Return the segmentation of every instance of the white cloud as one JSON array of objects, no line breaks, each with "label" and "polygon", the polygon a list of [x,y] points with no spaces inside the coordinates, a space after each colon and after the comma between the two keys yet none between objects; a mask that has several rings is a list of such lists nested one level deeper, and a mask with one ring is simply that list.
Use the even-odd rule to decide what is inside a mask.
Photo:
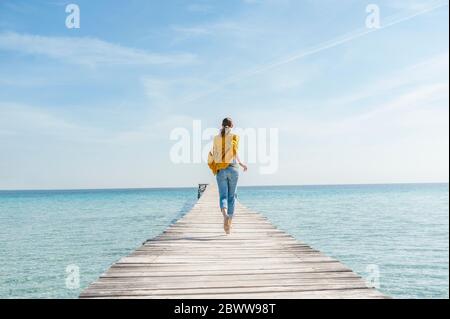
[{"label": "white cloud", "polygon": [[[323,114],[309,115],[283,109],[258,111],[258,118],[254,120],[268,126],[280,128],[280,173],[273,177],[284,183],[360,183],[448,181],[449,119],[449,83],[445,82],[422,83],[408,88],[406,92],[398,94],[384,102],[377,101],[370,105],[361,104],[352,114],[328,117]],[[251,119],[255,114],[246,110],[238,115],[244,119]],[[260,180],[264,183],[275,183],[274,181]],[[387,92],[380,91],[379,97]]]},{"label": "white cloud", "polygon": [[261,29],[242,22],[230,20],[215,21],[217,22],[199,24],[186,26],[174,25],[170,28],[175,34],[174,42],[200,37],[213,36],[220,39],[229,38],[234,41],[238,39],[247,40],[256,34],[263,35],[264,33]]},{"label": "white cloud", "polygon": [[[405,128],[412,134],[426,128],[429,133],[448,127],[448,110],[449,90],[448,67],[448,52],[447,52],[411,66],[361,87],[355,88],[345,95],[308,102],[309,107],[319,107],[323,110],[307,115],[298,111],[299,106],[305,102],[295,98],[291,101],[287,100],[275,113],[273,109],[259,110],[258,121],[278,127],[284,132],[313,144],[320,143],[328,143],[331,138],[340,140],[345,139],[359,138],[363,135],[376,135],[380,128],[389,128],[391,132],[402,132]],[[241,117],[251,119],[253,110],[239,114]]]},{"label": "white cloud", "polygon": [[259,4],[263,2],[262,0],[241,0],[246,4]]},{"label": "white cloud", "polygon": [[187,38],[190,37],[195,37],[200,36],[211,35],[213,32],[211,28],[201,27],[203,26],[184,27],[176,26],[172,26],[171,30],[175,32],[178,34]]},{"label": "white cloud", "polygon": [[7,139],[11,136],[30,138],[36,138],[43,137],[49,141],[49,139],[54,139],[68,141],[95,143],[100,141],[100,130],[96,128],[91,128],[82,126],[67,120],[60,116],[39,107],[13,103],[0,103],[0,126],[3,130],[0,133],[0,139],[3,135]]},{"label": "white cloud", "polygon": [[151,53],[141,50],[110,43],[96,38],[78,37],[53,37],[25,34],[20,34],[13,32],[0,33],[0,50],[16,51],[24,54],[37,55],[42,55],[67,62],[85,65],[150,65],[173,64],[183,64],[195,62],[195,57],[191,54],[180,54],[166,55]]},{"label": "white cloud", "polygon": [[185,118],[180,116],[163,119],[142,114],[141,124],[131,129],[118,129],[88,125],[68,119],[65,115],[34,105],[10,103],[0,103],[0,140],[2,143],[8,141],[13,141],[13,138],[37,139],[46,143],[52,143],[56,141],[64,143],[68,142],[86,145],[106,146],[123,146],[138,143],[147,142],[152,139],[157,138],[165,138],[165,135],[161,136],[161,131],[168,131],[176,122],[179,126],[183,121],[186,123]]},{"label": "white cloud", "polygon": [[150,102],[151,107],[166,111],[174,110],[181,111],[192,100],[197,98],[199,94],[200,94],[211,89],[211,84],[203,80],[192,77],[182,77],[166,79],[167,78],[159,78],[147,76],[143,76],[141,82],[145,93]]},{"label": "white cloud", "polygon": [[43,77],[18,76],[9,74],[6,76],[0,76],[0,85],[9,86],[31,87],[48,85],[49,81]]},{"label": "white cloud", "polygon": [[449,1],[445,0],[424,0],[397,0],[395,1],[388,1],[387,5],[392,8],[395,9],[399,10],[416,11],[420,11],[425,10],[431,6],[433,6],[440,5]]},{"label": "white cloud", "polygon": [[357,117],[357,121],[366,120],[376,117],[386,116],[390,113],[396,111],[402,112],[406,115],[411,110],[418,108],[424,108],[428,107],[436,102],[448,100],[449,90],[449,82],[444,82],[442,83],[435,83],[416,87],[412,90],[405,94],[397,97],[388,103],[380,106]]},{"label": "white cloud", "polygon": [[[446,81],[448,84],[449,53],[445,52],[413,65],[406,68],[372,83],[349,94],[341,96],[334,97],[325,102],[327,104],[336,106],[349,105],[354,103],[363,101],[366,99],[376,97],[382,97],[401,90],[409,90],[412,86],[416,87],[419,83],[429,83],[438,80]],[[447,70],[446,72],[442,70]]]},{"label": "white cloud", "polygon": [[213,6],[209,4],[205,3],[192,3],[187,6],[187,11],[197,13],[208,13],[212,11],[213,10]]}]

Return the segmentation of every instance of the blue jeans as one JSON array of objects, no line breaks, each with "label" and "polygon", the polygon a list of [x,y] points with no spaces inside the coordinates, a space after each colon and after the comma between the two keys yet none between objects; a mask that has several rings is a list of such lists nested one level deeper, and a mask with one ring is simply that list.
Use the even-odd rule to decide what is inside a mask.
[{"label": "blue jeans", "polygon": [[239,169],[234,165],[230,165],[225,169],[219,170],[216,176],[219,191],[220,203],[220,209],[227,208],[227,214],[231,217],[233,217],[235,206],[236,193],[237,185],[239,174]]}]

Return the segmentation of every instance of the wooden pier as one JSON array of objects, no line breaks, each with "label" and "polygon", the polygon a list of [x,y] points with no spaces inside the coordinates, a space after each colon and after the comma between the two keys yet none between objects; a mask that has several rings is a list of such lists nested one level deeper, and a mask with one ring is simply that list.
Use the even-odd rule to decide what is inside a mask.
[{"label": "wooden pier", "polygon": [[192,210],[157,237],[149,240],[131,254],[115,263],[101,277],[81,293],[80,298],[156,298],[185,299],[189,298],[208,299],[308,298],[386,298],[383,294],[372,288],[367,287],[364,280],[350,269],[335,259],[328,257],[273,226],[266,218],[238,203],[233,223],[232,234],[226,235],[223,230],[223,218],[218,208],[218,195],[216,186],[208,186]]}]

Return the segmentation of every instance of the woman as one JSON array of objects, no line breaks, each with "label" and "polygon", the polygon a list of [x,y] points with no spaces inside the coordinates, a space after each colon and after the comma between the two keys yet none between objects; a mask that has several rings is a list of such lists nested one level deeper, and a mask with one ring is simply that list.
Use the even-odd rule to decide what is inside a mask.
[{"label": "woman", "polygon": [[213,149],[211,153],[214,164],[220,199],[219,203],[224,219],[224,229],[227,235],[230,233],[235,206],[236,191],[239,174],[239,166],[243,167],[243,171],[247,171],[247,166],[241,162],[238,153],[239,137],[236,135],[231,133],[231,129],[233,128],[233,121],[229,118],[225,118],[222,123],[220,134],[214,137]]}]

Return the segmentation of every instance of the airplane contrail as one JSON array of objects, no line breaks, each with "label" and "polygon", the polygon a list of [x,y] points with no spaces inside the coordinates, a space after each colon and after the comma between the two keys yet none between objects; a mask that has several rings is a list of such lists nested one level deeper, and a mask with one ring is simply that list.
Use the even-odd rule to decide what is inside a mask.
[{"label": "airplane contrail", "polygon": [[386,29],[419,16],[449,5],[449,1],[432,1],[434,2],[423,9],[410,14],[393,15],[386,18],[384,23],[378,28],[369,29],[369,28],[358,29],[322,43],[298,53],[258,67],[254,69],[246,71],[242,73],[228,77],[225,81],[205,92],[193,97],[187,98],[182,104],[192,102],[209,95],[231,84],[233,84],[241,80],[267,71],[272,69],[292,62],[335,47],[362,37],[371,33]]}]

